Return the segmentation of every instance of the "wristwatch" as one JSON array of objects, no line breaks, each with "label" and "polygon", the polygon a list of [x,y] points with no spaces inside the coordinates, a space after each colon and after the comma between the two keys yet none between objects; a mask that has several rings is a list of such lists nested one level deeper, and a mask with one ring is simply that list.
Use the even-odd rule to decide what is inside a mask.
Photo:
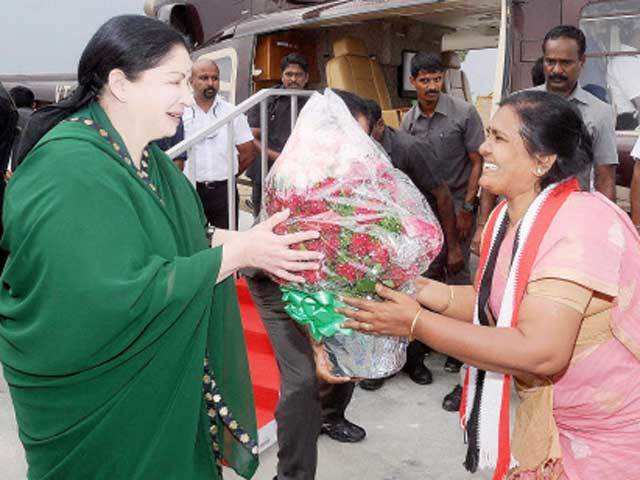
[{"label": "wristwatch", "polygon": [[462,206],[462,210],[468,213],[473,213],[475,208],[475,207],[474,203],[470,202],[464,202],[464,203]]}]

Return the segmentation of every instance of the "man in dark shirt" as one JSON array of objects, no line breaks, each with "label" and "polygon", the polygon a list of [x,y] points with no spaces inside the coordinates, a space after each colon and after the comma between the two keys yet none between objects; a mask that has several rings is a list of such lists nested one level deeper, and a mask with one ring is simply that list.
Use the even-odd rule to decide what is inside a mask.
[{"label": "man in dark shirt", "polygon": [[[281,375],[280,397],[275,414],[277,423],[278,455],[277,480],[312,480],[315,476],[317,464],[317,437],[322,433],[339,442],[351,443],[363,440],[366,435],[365,429],[345,419],[345,411],[353,395],[355,383],[334,377],[327,377],[328,362],[321,345],[312,344],[306,330],[293,321],[285,311],[279,286],[262,272],[250,270],[244,270],[249,290],[270,338]],[[279,155],[291,131],[290,98],[280,96],[269,107],[269,159],[271,165]],[[298,55],[288,55],[282,62],[284,88],[303,88],[307,83],[306,60]],[[364,117],[364,121],[369,128],[368,111],[365,103],[356,96],[337,92],[355,117]],[[259,213],[260,193],[256,191],[254,182],[254,206]],[[259,114],[257,124],[255,116],[249,115],[250,126],[259,126]],[[259,167],[254,171],[253,182],[261,180]],[[316,372],[324,381],[317,382]],[[292,72],[296,75],[286,75]]]},{"label": "man in dark shirt", "polygon": [[[5,176],[14,144],[14,140],[18,135],[18,130],[17,126],[18,118],[18,114],[14,105],[9,95],[0,82],[0,176],[0,213],[2,210],[2,205],[5,188]],[[4,250],[0,250],[0,269],[2,269],[8,254]],[[0,237],[3,231],[1,221],[0,224]]]},{"label": "man in dark shirt", "polygon": [[[268,115],[268,137],[267,144],[268,168],[270,168],[281,153],[291,133],[291,98],[287,96],[271,97],[268,101],[267,111]],[[301,90],[306,88],[309,79],[308,70],[308,64],[305,58],[299,54],[293,53],[283,57],[281,64],[282,75],[281,82],[276,88]],[[255,138],[255,143],[258,154],[253,162],[247,170],[247,175],[253,182],[252,199],[254,213],[257,217],[260,210],[261,192],[261,167],[260,154],[261,150],[260,135],[260,106],[258,105],[248,112],[248,121]],[[302,109],[308,99],[307,97],[298,97],[298,109]]]},{"label": "man in dark shirt", "polygon": [[[181,120],[175,133],[172,137],[168,137],[160,139],[154,142],[158,145],[158,147],[164,151],[166,151],[184,140],[184,126]],[[180,154],[172,160],[181,171],[184,169],[184,165],[187,159],[187,152],[185,151]]]},{"label": "man in dark shirt", "polygon": [[[440,221],[446,241],[445,252],[447,271],[456,272],[463,268],[464,262],[457,234],[455,209],[453,198],[447,184],[432,167],[437,164],[433,149],[428,142],[388,126],[384,123],[380,106],[374,100],[367,100],[370,113],[370,120],[373,125],[371,136],[380,144],[389,156],[393,166],[405,173],[425,197]],[[432,383],[432,374],[422,361],[427,348],[419,341],[412,341],[407,352],[407,362],[404,369],[415,383],[426,385]],[[374,391],[382,386],[384,379],[360,381],[361,388]],[[431,270],[425,273],[429,278],[442,277],[445,273]]]},{"label": "man in dark shirt", "polygon": [[[477,150],[484,141],[484,129],[479,115],[474,106],[460,99],[442,92],[445,69],[438,55],[421,53],[412,58],[411,64],[411,83],[417,90],[418,103],[403,117],[402,130],[428,141],[434,148],[437,160],[435,168],[447,183],[453,195],[456,212],[458,233],[461,243],[465,265],[463,269],[457,272],[446,271],[446,282],[450,284],[471,284],[470,263],[470,247],[475,219],[475,210],[479,179],[482,167],[482,158]],[[449,411],[456,411],[462,389],[457,387],[454,391],[444,399],[443,408]],[[451,372],[459,371],[461,363],[452,358],[448,358],[444,369]]]}]

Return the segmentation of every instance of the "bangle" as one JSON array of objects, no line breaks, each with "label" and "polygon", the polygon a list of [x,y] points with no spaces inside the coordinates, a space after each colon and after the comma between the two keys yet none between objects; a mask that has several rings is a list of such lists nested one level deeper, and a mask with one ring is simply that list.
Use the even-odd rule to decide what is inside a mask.
[{"label": "bangle", "polygon": [[417,322],[420,317],[420,315],[422,312],[422,308],[418,306],[418,309],[416,313],[412,322],[408,339],[409,341],[410,342],[414,340],[414,332]]},{"label": "bangle", "polygon": [[449,297],[447,305],[442,309],[435,313],[442,314],[448,310],[452,305],[454,300],[454,291],[451,285],[448,285],[449,289]]}]

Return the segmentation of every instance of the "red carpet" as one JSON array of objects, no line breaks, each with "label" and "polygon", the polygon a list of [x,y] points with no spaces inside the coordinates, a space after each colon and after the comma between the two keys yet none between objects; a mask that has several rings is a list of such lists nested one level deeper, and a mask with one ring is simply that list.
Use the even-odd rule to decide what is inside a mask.
[{"label": "red carpet", "polygon": [[246,344],[248,352],[250,372],[252,380],[258,424],[258,428],[263,427],[274,419],[274,412],[279,396],[280,377],[270,341],[257,310],[253,303],[246,282],[240,278],[237,282],[237,288]]}]

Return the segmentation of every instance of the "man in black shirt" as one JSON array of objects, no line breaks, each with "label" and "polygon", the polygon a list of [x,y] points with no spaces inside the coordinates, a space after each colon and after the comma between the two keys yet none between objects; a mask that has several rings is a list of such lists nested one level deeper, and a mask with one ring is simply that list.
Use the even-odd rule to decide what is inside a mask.
[{"label": "man in black shirt", "polygon": [[[447,271],[456,272],[462,269],[464,262],[457,234],[455,209],[452,196],[446,182],[433,170],[432,165],[436,164],[435,153],[427,141],[390,127],[384,123],[380,106],[374,100],[368,100],[367,104],[370,112],[370,120],[373,125],[371,136],[381,145],[388,155],[394,167],[404,172],[426,198],[441,224],[446,241],[442,255],[446,260]],[[425,385],[432,383],[432,374],[422,361],[427,348],[419,341],[412,341],[407,351],[407,362],[404,369],[415,383]],[[426,273],[429,278],[443,279],[444,275],[440,264],[434,263]],[[382,386],[384,379],[361,381],[360,386],[368,390],[375,390]]]},{"label": "man in black shirt", "polygon": [[[311,480],[315,478],[317,463],[317,437],[322,433],[339,442],[350,443],[362,441],[366,435],[366,430],[345,419],[345,411],[352,397],[354,386],[353,382],[328,375],[328,362],[321,345],[312,344],[305,329],[294,322],[285,311],[279,286],[262,272],[250,270],[244,270],[249,290],[270,338],[281,375],[280,396],[275,415],[277,423],[278,455],[277,480]],[[277,159],[291,132],[290,97],[279,97],[269,104],[269,166]],[[299,55],[288,55],[283,61],[283,88],[303,88],[307,82],[307,61]],[[352,95],[337,92],[355,117],[364,117],[368,134],[370,129],[367,106],[362,100]],[[253,177],[254,185],[254,205],[256,216],[259,211],[260,193],[260,163],[254,161]],[[259,135],[259,114],[248,114],[249,125],[254,128],[254,135]],[[319,382],[315,373],[324,381]],[[305,104],[301,99],[300,106]]]},{"label": "man in black shirt", "polygon": [[[17,127],[18,119],[18,113],[11,98],[0,82],[0,213],[2,210],[2,206],[5,188],[5,176],[14,144],[14,140],[17,136],[19,131]],[[8,253],[0,249],[0,269],[3,268]],[[1,221],[0,224],[0,237],[3,231]]]},{"label": "man in black shirt", "polygon": [[[291,133],[291,98],[287,96],[270,97],[267,108],[268,116],[268,137],[267,144],[268,168],[271,167],[282,151]],[[247,175],[253,182],[252,199],[254,213],[257,217],[260,210],[261,192],[261,167],[260,154],[261,150],[260,135],[260,106],[258,105],[248,112],[248,121],[255,138],[255,144],[258,154],[253,162],[247,170]],[[305,89],[309,80],[307,60],[302,56],[294,53],[286,56],[282,59],[281,65],[282,75],[281,84],[274,88],[301,90]],[[298,97],[298,110],[302,109],[309,97]]]}]

